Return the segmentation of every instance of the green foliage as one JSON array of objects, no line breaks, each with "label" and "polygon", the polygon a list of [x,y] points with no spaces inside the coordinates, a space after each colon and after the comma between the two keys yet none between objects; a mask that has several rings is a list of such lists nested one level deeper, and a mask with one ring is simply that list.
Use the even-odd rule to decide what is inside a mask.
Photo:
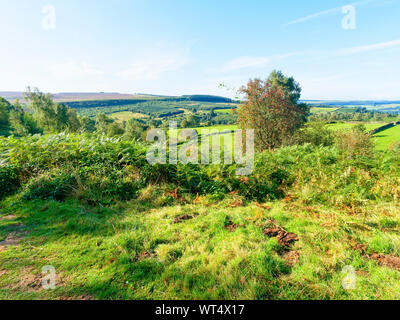
[{"label": "green foliage", "polygon": [[336,136],[336,141],[335,143],[339,151],[346,157],[350,159],[356,156],[365,156],[367,157],[372,155],[374,151],[374,144],[371,138],[371,134],[367,132],[365,126],[359,125],[349,130],[343,130],[338,132]]},{"label": "green foliage", "polygon": [[37,123],[34,118],[33,115],[25,112],[17,100],[14,104],[11,109],[9,117],[10,117],[10,124],[12,129],[11,132],[13,135],[20,136],[24,136],[32,134],[38,134],[43,133],[42,129],[38,127]]},{"label": "green foliage", "polygon": [[95,131],[96,129],[96,122],[88,117],[86,116],[84,116],[79,118],[80,124],[80,132],[83,133],[90,133]]},{"label": "green foliage", "polygon": [[283,89],[284,93],[289,97],[293,104],[297,104],[297,103],[301,96],[301,87],[299,83],[295,81],[296,80],[292,77],[287,77],[280,71],[276,70],[272,71],[268,78],[266,82],[270,87],[275,88],[279,88]]},{"label": "green foliage", "polygon": [[147,127],[144,123],[138,120],[134,119],[131,119],[126,123],[124,135],[124,139],[131,140],[141,140],[145,141],[145,134]]},{"label": "green foliage", "polygon": [[309,143],[315,146],[332,146],[335,141],[335,136],[334,132],[327,127],[324,122],[311,122],[306,126],[298,131],[295,138],[296,144],[302,145],[308,143]]},{"label": "green foliage", "polygon": [[181,123],[181,127],[184,128],[193,128],[198,126],[199,124],[199,119],[196,115],[192,114],[189,114]]},{"label": "green foliage", "polygon": [[72,194],[73,188],[76,184],[76,179],[71,172],[66,172],[57,170],[33,178],[25,185],[23,195],[23,199],[28,200],[40,199],[43,200],[53,200],[62,201],[67,197]]},{"label": "green foliage", "polygon": [[0,165],[0,199],[4,198],[3,197],[11,194],[19,188],[20,184],[19,178],[19,174],[18,170],[15,166],[5,164],[7,165]]},{"label": "green foliage", "polygon": [[123,135],[125,131],[124,127],[122,124],[115,122],[113,122],[107,126],[107,135],[110,137],[118,137]]},{"label": "green foliage", "polygon": [[96,115],[96,129],[98,133],[103,134],[107,134],[108,129],[108,125],[112,123],[113,121],[103,113]]},{"label": "green foliage", "polygon": [[46,132],[55,133],[66,131],[71,132],[79,132],[81,129],[81,124],[76,111],[70,109],[64,104],[59,104],[54,102],[51,95],[42,93],[36,88],[32,91],[29,87],[25,95],[28,102],[28,108],[33,110],[33,117],[39,128]]},{"label": "green foliage", "polygon": [[4,99],[0,97],[0,135],[7,135],[10,129],[9,116],[9,111],[10,105],[7,100]]}]

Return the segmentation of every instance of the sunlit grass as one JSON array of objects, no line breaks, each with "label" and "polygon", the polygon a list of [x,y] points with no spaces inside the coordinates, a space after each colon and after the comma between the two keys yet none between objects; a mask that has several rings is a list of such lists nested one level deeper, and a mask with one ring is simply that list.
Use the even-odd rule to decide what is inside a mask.
[{"label": "sunlit grass", "polygon": [[[176,202],[170,206],[158,206],[154,197],[148,201],[145,193],[140,201],[136,200],[109,208],[91,208],[74,201],[64,203],[36,201],[13,204],[3,201],[3,214],[12,212],[30,233],[24,236],[19,245],[0,252],[0,298],[48,299],[84,297],[94,299],[398,299],[400,290],[400,272],[380,266],[376,262],[365,258],[351,246],[350,238],[356,239],[377,252],[399,254],[400,243],[397,238],[400,222],[398,206],[376,202],[360,208],[361,212],[355,215],[339,209],[326,206],[309,207],[299,202],[288,203],[279,201],[266,203],[271,209],[262,209],[253,202],[229,208],[236,198],[229,197],[220,202],[204,196],[187,204]],[[285,252],[275,239],[264,235],[263,230],[270,225],[271,220],[285,229],[298,234],[299,240],[291,250],[299,257],[293,265],[288,265]],[[47,291],[34,284],[41,279],[41,268],[45,265],[53,265],[57,271],[58,288],[54,291]],[[348,292],[342,288],[342,268],[351,264],[357,271],[357,288]],[[239,226],[232,232],[226,228],[227,220]],[[176,217],[189,214],[191,219],[176,223]],[[0,230],[10,230],[10,223],[0,221]]]},{"label": "sunlit grass", "polygon": [[376,141],[377,147],[379,150],[383,150],[391,148],[396,146],[400,141],[400,126],[396,126],[394,127],[386,130],[376,134],[374,137]]}]

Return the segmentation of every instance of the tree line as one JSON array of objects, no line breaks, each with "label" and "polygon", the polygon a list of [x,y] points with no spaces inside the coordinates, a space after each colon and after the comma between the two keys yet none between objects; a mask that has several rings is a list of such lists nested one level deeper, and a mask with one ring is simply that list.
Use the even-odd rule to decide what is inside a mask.
[{"label": "tree line", "polygon": [[121,135],[129,139],[141,139],[149,125],[140,120],[132,119],[125,123],[117,123],[104,114],[98,114],[94,120],[86,116],[79,116],[75,110],[67,107],[65,104],[61,104],[54,102],[51,95],[42,93],[37,88],[33,89],[29,88],[25,94],[26,105],[25,107],[17,100],[11,104],[6,100],[0,97],[0,135],[7,136],[25,136],[37,134],[47,134],[63,132],[80,133],[91,133],[96,132],[100,134],[106,134],[110,136]]}]

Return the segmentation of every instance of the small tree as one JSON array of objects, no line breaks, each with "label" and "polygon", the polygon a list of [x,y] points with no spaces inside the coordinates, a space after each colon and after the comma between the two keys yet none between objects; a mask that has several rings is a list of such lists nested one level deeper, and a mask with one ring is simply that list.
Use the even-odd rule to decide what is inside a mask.
[{"label": "small tree", "polygon": [[10,107],[10,104],[4,99],[0,97],[0,135],[7,135],[10,129],[9,117],[9,113],[8,111]]},{"label": "small tree", "polygon": [[240,90],[245,96],[244,103],[238,108],[238,123],[240,128],[245,129],[255,129],[255,145],[258,150],[272,149],[291,142],[296,131],[305,123],[308,110],[308,106],[304,104],[298,104],[297,102],[300,97],[301,89],[297,82],[292,78],[285,78],[281,72],[274,71],[269,78],[265,81],[258,79],[250,80],[248,84]]},{"label": "small tree", "polygon": [[9,118],[11,129],[11,134],[18,136],[26,136],[32,134],[38,134],[43,132],[38,126],[31,113],[26,113],[21,105],[18,100],[16,100],[10,110]]},{"label": "small tree", "polygon": [[52,132],[56,132],[60,124],[60,120],[57,116],[56,106],[55,105],[50,94],[45,94],[41,92],[36,88],[32,91],[30,86],[25,94],[26,99],[29,103],[28,107],[34,111],[34,117],[39,126],[46,131]]}]

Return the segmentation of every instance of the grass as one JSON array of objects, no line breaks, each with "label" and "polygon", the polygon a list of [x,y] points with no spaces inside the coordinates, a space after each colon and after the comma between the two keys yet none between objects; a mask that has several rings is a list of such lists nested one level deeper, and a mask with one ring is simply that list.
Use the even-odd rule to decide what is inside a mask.
[{"label": "grass", "polygon": [[202,134],[202,130],[216,130],[221,132],[238,129],[238,126],[236,125],[216,125],[214,126],[201,127],[182,129],[182,128],[175,130],[171,130],[171,133],[174,137],[175,135],[183,130],[196,130],[196,132],[200,135]]},{"label": "grass", "polygon": [[376,142],[378,150],[382,150],[389,149],[396,146],[400,141],[400,126],[396,126],[376,134],[374,137],[376,138]]},{"label": "grass", "polygon": [[[62,299],[82,297],[92,299],[398,299],[400,287],[400,272],[380,265],[376,261],[365,258],[352,244],[357,241],[378,252],[399,255],[400,241],[397,236],[400,229],[399,207],[392,204],[371,202],[350,212],[344,209],[321,206],[310,207],[297,200],[268,202],[261,208],[254,202],[243,202],[233,195],[220,202],[208,197],[201,197],[186,204],[177,200],[167,206],[157,204],[157,188],[148,188],[142,191],[140,199],[108,208],[92,208],[72,200],[62,203],[50,201],[17,202],[14,197],[2,203],[2,215],[13,214],[15,220],[0,220],[0,233],[3,237],[12,230],[29,230],[17,246],[9,247],[0,253],[0,299]],[[286,230],[297,234],[300,240],[287,252],[275,239],[264,236],[263,229],[271,225],[271,220]],[[43,265],[52,265],[56,268],[58,286],[56,290],[44,290],[40,288],[41,272]],[[346,265],[353,266],[357,272],[357,285],[355,290],[345,291],[341,285],[344,276],[341,272]],[[175,223],[179,215],[188,215],[193,218]],[[237,229],[226,228],[233,223]]]},{"label": "grass", "polygon": [[[222,150],[226,149],[227,150],[233,150],[234,144],[234,133],[224,133],[217,136],[219,137],[213,136],[209,136],[209,144],[210,148]],[[217,130],[221,132],[238,129],[238,125],[214,125],[216,126],[203,127],[191,128],[185,130],[196,130],[199,136],[205,133],[205,130],[210,130],[207,134],[210,134],[212,130]],[[171,135],[175,137],[178,131],[178,133],[186,129],[171,130]],[[215,140],[219,138],[219,142],[213,143],[213,139]],[[201,141],[201,138],[198,139]]]}]

